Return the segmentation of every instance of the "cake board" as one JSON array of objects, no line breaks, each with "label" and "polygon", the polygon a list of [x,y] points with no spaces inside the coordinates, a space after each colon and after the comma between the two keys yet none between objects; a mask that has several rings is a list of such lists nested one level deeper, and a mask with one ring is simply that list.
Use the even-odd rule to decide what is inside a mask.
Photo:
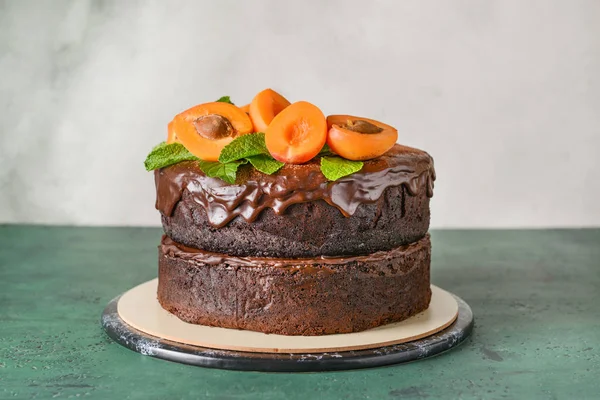
[{"label": "cake board", "polygon": [[432,285],[432,301],[428,310],[404,321],[361,332],[340,335],[304,336],[269,335],[256,332],[188,324],[162,309],[156,298],[157,279],[142,284],[114,299],[108,304],[102,316],[102,325],[109,336],[118,343],[141,354],[182,363],[213,368],[276,372],[309,372],[366,368],[407,362],[434,356],[456,347],[468,337],[473,327],[473,314],[468,304],[458,297]]}]

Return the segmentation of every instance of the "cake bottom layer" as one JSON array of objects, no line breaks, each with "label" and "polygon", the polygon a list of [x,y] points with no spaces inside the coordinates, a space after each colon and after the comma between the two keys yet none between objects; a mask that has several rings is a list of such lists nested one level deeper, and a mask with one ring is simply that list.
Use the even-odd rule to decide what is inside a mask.
[{"label": "cake bottom layer", "polygon": [[355,332],[403,320],[426,309],[431,299],[430,280],[431,243],[428,235],[417,242],[388,251],[379,252],[366,256],[332,258],[290,259],[228,256],[185,247],[164,236],[159,247],[159,272],[158,299],[162,307],[182,320],[190,323],[287,335],[318,335]]}]

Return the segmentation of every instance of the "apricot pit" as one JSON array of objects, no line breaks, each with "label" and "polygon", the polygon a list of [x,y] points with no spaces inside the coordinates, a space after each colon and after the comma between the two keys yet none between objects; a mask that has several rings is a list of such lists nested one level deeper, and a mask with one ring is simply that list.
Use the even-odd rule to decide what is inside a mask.
[{"label": "apricot pit", "polygon": [[205,116],[200,117],[193,122],[193,124],[198,134],[203,137],[210,140],[216,140],[230,137],[234,132],[233,126],[229,120],[218,114],[210,114]]}]

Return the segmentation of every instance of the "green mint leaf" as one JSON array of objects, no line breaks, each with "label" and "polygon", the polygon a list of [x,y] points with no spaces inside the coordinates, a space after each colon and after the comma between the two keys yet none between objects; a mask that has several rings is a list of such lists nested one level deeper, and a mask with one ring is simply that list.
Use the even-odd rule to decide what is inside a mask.
[{"label": "green mint leaf", "polygon": [[328,145],[326,142],[323,147],[317,155],[317,157],[322,156],[329,155],[333,155],[335,154]]},{"label": "green mint leaf", "polygon": [[215,101],[217,102],[221,102],[228,103],[233,105],[235,104],[231,101],[230,96],[223,96],[217,100]]},{"label": "green mint leaf", "polygon": [[268,155],[260,154],[258,155],[250,156],[246,158],[254,168],[261,172],[265,174],[270,175],[276,172],[285,165],[281,162],[274,159]]},{"label": "green mint leaf", "polygon": [[247,160],[244,162],[250,162],[254,168],[263,173],[270,175],[278,171],[284,164],[272,158],[265,144],[265,134],[261,132],[242,135],[236,138],[230,143],[222,149],[219,158],[219,162],[224,163],[230,163],[239,160]]},{"label": "green mint leaf", "polygon": [[225,163],[257,155],[270,155],[265,144],[265,134],[260,132],[259,133],[247,134],[239,136],[223,148],[220,154],[219,159],[220,162]]},{"label": "green mint leaf", "polygon": [[345,159],[340,157],[334,156],[323,156],[321,159],[321,170],[324,176],[329,180],[334,181],[342,177],[352,174],[361,170],[363,166],[363,161],[353,161]]},{"label": "green mint leaf", "polygon": [[218,162],[214,162],[199,160],[198,164],[201,170],[209,177],[216,177],[221,179],[228,183],[233,184],[235,183],[237,171],[240,165],[246,164],[248,162],[246,160],[242,160],[225,163]]},{"label": "green mint leaf", "polygon": [[168,144],[163,142],[154,147],[148,155],[144,163],[146,170],[150,171],[169,166],[184,161],[189,161],[198,160],[198,158],[192,154],[180,143],[174,143]]}]

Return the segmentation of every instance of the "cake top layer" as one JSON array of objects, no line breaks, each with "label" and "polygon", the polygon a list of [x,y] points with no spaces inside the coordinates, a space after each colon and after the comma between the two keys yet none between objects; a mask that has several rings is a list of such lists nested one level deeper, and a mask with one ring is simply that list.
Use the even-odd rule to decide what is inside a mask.
[{"label": "cake top layer", "polygon": [[234,183],[230,184],[221,179],[208,177],[195,161],[183,162],[154,171],[157,194],[156,207],[164,216],[169,216],[185,191],[200,205],[206,210],[208,219],[213,227],[220,228],[239,215],[249,222],[253,221],[265,208],[270,208],[280,215],[288,207],[293,204],[321,200],[338,209],[346,216],[351,216],[361,204],[376,202],[388,187],[405,186],[409,195],[418,195],[424,191],[430,198],[433,194],[433,185],[435,178],[433,159],[424,151],[396,144],[384,154],[376,158],[365,161],[360,171],[333,181],[328,180],[321,171],[319,158],[316,158],[304,164],[286,164],[275,173],[268,175],[260,172],[248,165],[241,166]]},{"label": "cake top layer", "polygon": [[246,106],[237,106],[226,96],[216,101],[196,105],[176,115],[168,125],[167,140],[154,148],[144,163],[147,170],[154,170],[157,192],[156,206],[164,216],[170,216],[182,196],[192,196],[193,201],[205,209],[210,224],[218,229],[239,216],[250,222],[254,221],[264,209],[270,208],[277,214],[283,213],[290,205],[321,200],[336,208],[346,217],[352,216],[361,204],[377,202],[389,187],[404,186],[408,194],[413,196],[423,192],[431,198],[435,176],[432,158],[424,151],[396,144],[398,133],[396,128],[380,121],[360,116],[337,114],[326,116],[318,106],[305,101],[291,102],[275,91],[267,89],[260,92]]}]

